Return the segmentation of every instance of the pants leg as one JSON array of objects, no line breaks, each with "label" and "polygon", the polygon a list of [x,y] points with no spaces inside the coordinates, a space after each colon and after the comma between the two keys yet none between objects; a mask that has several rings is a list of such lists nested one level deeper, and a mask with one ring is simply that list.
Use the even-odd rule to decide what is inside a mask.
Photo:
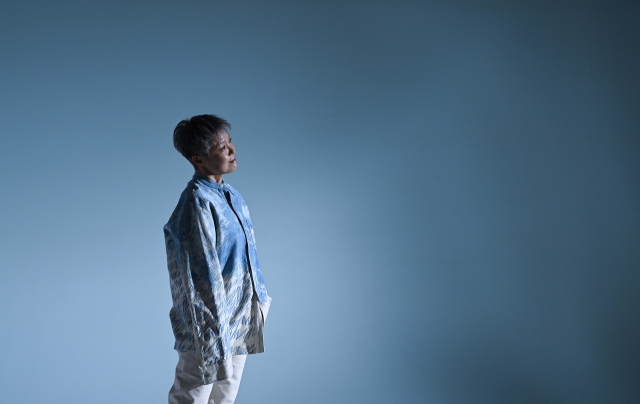
[{"label": "pants leg", "polygon": [[232,361],[234,371],[233,375],[230,379],[203,386],[198,366],[195,352],[178,352],[179,358],[176,368],[174,383],[169,393],[168,404],[233,404],[237,394],[246,359],[246,355],[237,355],[233,356]]},{"label": "pants leg", "polygon": [[233,404],[237,395],[247,355],[234,355],[232,360],[233,368],[233,376],[228,379],[214,383],[210,395],[208,404]]},{"label": "pants leg", "polygon": [[174,383],[169,393],[168,400],[169,404],[206,404],[211,391],[212,385],[203,385],[197,363],[196,352],[178,352],[179,358],[176,368]]}]

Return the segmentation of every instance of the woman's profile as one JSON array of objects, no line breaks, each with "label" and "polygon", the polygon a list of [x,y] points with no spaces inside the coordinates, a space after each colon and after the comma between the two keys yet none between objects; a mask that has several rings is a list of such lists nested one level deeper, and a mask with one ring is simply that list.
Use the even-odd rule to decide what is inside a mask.
[{"label": "woman's profile", "polygon": [[178,203],[164,229],[173,306],[170,311],[170,318],[175,340],[174,348],[179,355],[174,383],[169,392],[169,404],[229,404],[235,401],[247,355],[264,352],[263,329],[271,300],[267,293],[257,256],[253,227],[247,206],[241,194],[223,180],[223,176],[236,170],[237,164],[234,145],[229,135],[230,125],[227,121],[214,115],[199,115],[180,122],[174,130],[173,139],[174,146],[194,167],[195,173],[182,193]]}]

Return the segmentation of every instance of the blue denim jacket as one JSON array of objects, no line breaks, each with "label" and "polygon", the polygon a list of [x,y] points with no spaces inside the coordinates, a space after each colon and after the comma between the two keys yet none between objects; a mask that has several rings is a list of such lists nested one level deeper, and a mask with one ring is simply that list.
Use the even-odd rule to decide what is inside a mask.
[{"label": "blue denim jacket", "polygon": [[263,327],[271,299],[268,295],[258,261],[253,228],[248,208],[240,193],[226,183],[218,183],[196,173],[181,195],[179,202],[164,229],[173,305],[170,311],[170,318],[176,341],[174,348],[180,351],[196,351],[204,385],[231,377],[233,370],[231,363],[232,355],[260,353],[264,351],[263,338]]}]

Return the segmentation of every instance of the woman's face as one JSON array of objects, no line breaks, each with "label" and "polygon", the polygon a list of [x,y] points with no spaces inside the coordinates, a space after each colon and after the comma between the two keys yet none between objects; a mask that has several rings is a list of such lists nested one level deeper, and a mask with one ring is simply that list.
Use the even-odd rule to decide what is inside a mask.
[{"label": "woman's face", "polygon": [[196,171],[218,182],[222,180],[223,175],[235,171],[237,164],[235,154],[235,148],[227,132],[223,130],[220,135],[212,140],[209,156],[193,156],[192,161],[196,167]]}]

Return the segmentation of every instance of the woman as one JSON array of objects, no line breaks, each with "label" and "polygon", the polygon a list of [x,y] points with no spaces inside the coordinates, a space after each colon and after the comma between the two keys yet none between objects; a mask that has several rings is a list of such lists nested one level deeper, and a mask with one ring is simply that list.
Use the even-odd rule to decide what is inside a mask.
[{"label": "woman", "polygon": [[247,354],[263,353],[263,328],[271,300],[267,293],[257,257],[253,228],[246,203],[238,191],[223,181],[223,176],[236,170],[237,165],[234,146],[228,133],[231,124],[216,115],[200,115],[180,122],[174,130],[173,140],[175,148],[194,166],[195,174],[181,195],[178,204],[164,229],[173,304],[170,317],[179,356],[174,383],[169,393],[169,404],[234,403]]}]

